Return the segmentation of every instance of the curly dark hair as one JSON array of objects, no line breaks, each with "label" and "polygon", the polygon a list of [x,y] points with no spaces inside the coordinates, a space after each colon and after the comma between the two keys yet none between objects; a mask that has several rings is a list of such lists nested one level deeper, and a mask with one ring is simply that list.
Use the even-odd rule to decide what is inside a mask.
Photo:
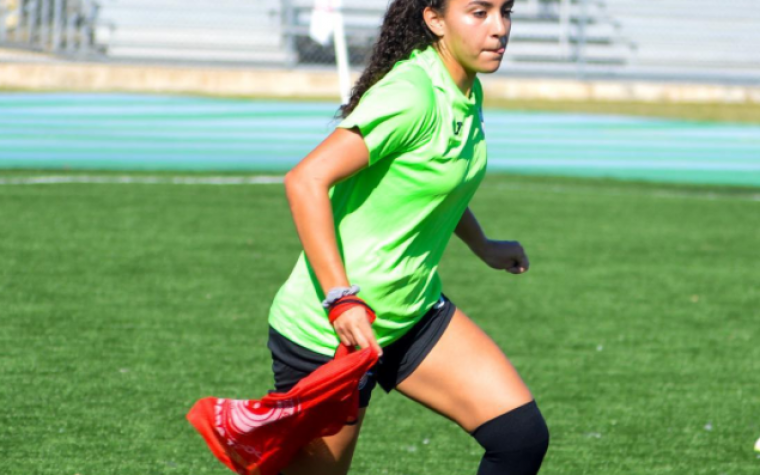
[{"label": "curly dark hair", "polygon": [[396,62],[408,58],[414,49],[422,49],[437,42],[438,38],[428,27],[423,18],[423,12],[427,6],[437,10],[443,15],[449,0],[394,0],[389,6],[380,29],[380,34],[373,48],[369,62],[352,91],[348,103],[342,105],[336,115],[342,118],[347,117],[358,104],[360,99],[367,90],[385,76],[392,68]]}]

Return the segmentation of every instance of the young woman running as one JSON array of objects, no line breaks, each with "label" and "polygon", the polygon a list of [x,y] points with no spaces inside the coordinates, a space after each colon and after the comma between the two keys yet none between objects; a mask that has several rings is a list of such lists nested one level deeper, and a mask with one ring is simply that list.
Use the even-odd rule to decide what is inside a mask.
[{"label": "young woman running", "polygon": [[[342,123],[286,176],[285,188],[303,251],[293,271],[274,299],[270,314],[269,348],[272,352],[276,391],[285,392],[317,367],[330,360],[340,342],[363,348],[373,346],[382,357],[360,386],[360,419],[334,436],[318,439],[302,450],[285,471],[285,475],[342,475],[347,473],[373,386],[397,391],[452,420],[469,433],[486,449],[477,475],[520,475],[537,473],[548,446],[549,435],[543,417],[518,373],[492,339],[442,294],[437,268],[449,239],[454,232],[486,265],[518,275],[527,271],[530,264],[519,242],[487,239],[468,205],[486,170],[486,152],[481,114],[482,92],[476,73],[496,72],[502,60],[510,32],[512,0],[394,0],[389,7],[374,52],[349,101],[341,107]],[[361,297],[378,315],[372,325],[362,304],[351,307],[331,323],[326,314],[338,299]]]}]

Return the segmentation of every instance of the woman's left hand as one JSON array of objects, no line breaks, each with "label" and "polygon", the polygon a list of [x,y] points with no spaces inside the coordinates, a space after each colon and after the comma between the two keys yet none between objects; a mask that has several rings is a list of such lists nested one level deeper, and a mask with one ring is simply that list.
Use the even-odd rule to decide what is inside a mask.
[{"label": "woman's left hand", "polygon": [[486,264],[495,269],[504,270],[513,274],[521,274],[526,272],[529,268],[529,261],[521,244],[516,241],[501,241],[487,239],[478,255]]}]

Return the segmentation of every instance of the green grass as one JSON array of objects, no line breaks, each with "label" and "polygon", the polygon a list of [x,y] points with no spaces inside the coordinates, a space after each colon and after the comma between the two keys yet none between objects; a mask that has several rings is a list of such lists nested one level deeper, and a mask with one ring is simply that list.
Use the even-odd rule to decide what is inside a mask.
[{"label": "green grass", "polygon": [[[492,335],[512,360],[537,397],[553,436],[542,474],[649,474],[758,474],[760,461],[751,448],[760,434],[760,316],[759,189],[655,185],[614,181],[489,175],[471,205],[490,236],[521,240],[531,257],[532,271],[520,277],[489,270],[453,240],[440,269],[447,294]],[[226,474],[183,418],[194,400],[209,395],[241,398],[261,396],[271,386],[270,361],[265,345],[267,306],[294,263],[300,249],[281,186],[64,185],[0,186],[0,472],[4,475],[57,474],[80,475]],[[397,395],[376,391],[351,473],[371,475],[428,475],[474,473],[481,453],[477,444],[450,422]]]}]

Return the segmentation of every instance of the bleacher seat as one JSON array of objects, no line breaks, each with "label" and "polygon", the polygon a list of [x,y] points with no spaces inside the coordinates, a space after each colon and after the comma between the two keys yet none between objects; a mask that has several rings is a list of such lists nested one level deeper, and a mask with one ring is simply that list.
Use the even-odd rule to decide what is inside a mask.
[{"label": "bleacher seat", "polygon": [[[604,67],[608,71],[643,71],[680,68],[685,71],[700,69],[760,69],[760,27],[759,0],[732,0],[729,6],[703,0],[666,0],[654,3],[635,0],[569,0],[563,12],[561,0],[517,0],[509,49],[503,70],[571,70],[580,55],[586,65]],[[259,65],[332,64],[332,46],[322,47],[308,38],[313,0],[101,0],[101,15],[95,32],[96,42],[107,57],[122,60],[190,61]],[[389,0],[343,0],[346,29],[352,64],[356,65],[364,59],[374,40]]]},{"label": "bleacher seat", "polygon": [[289,58],[282,29],[281,2],[277,0],[260,0],[244,2],[236,0],[102,0],[100,17],[96,33],[96,42],[109,58],[125,60],[194,61],[226,63],[281,64],[287,62]]},{"label": "bleacher seat", "polygon": [[756,0],[733,0],[721,3],[704,0],[670,0],[653,3],[636,0],[605,0],[607,12],[620,20],[622,33],[636,42],[636,52],[631,61],[630,68],[679,68],[685,70],[760,69],[760,50],[756,47],[760,42],[760,3]]}]

